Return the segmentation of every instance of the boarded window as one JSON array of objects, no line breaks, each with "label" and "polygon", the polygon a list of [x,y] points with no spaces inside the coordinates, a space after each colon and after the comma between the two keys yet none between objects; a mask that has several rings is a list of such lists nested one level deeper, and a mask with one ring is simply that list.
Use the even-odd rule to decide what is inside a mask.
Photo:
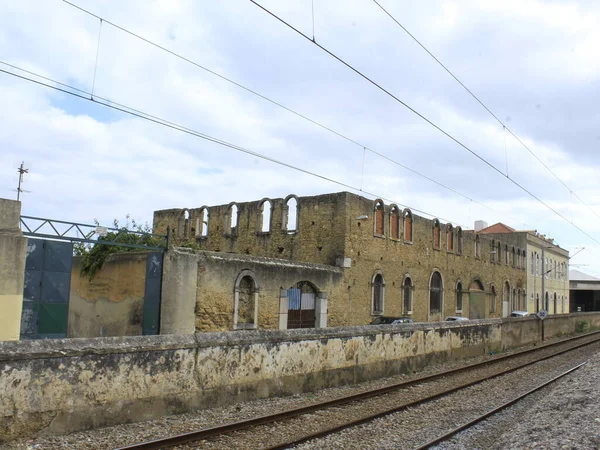
[{"label": "boarded window", "polygon": [[390,219],[390,236],[392,239],[396,239],[396,240],[400,238],[400,232],[399,227],[400,215],[397,207],[395,206],[391,208]]},{"label": "boarded window", "polygon": [[237,324],[254,324],[255,320],[254,314],[255,312],[255,295],[256,291],[255,287],[255,283],[252,277],[248,276],[244,276],[241,280],[239,286],[238,313]]},{"label": "boarded window", "polygon": [[454,233],[453,229],[451,225],[448,225],[447,229],[446,230],[447,246],[447,250],[450,251],[454,251]]},{"label": "boarded window", "polygon": [[490,313],[495,313],[496,309],[496,290],[495,286],[491,286],[490,293],[490,305],[489,309]]},{"label": "boarded window", "polygon": [[463,307],[463,293],[462,284],[458,282],[456,290],[456,310],[458,311],[462,311]]},{"label": "boarded window", "polygon": [[463,254],[464,242],[463,232],[461,228],[459,226],[457,229],[457,254],[461,255]]},{"label": "boarded window", "polygon": [[442,298],[443,289],[442,288],[442,280],[441,276],[439,272],[433,272],[430,283],[430,313],[437,313],[441,312]]},{"label": "boarded window", "polygon": [[377,274],[373,279],[372,288],[373,289],[372,293],[373,299],[372,298],[373,306],[373,313],[382,313],[383,311],[384,287],[384,283],[383,278],[381,274]]},{"label": "boarded window", "polygon": [[440,247],[440,227],[439,222],[440,221],[434,220],[433,225],[433,247],[437,249],[441,248]]},{"label": "boarded window", "polygon": [[413,240],[413,221],[412,214],[409,210],[405,210],[404,215],[404,240],[408,242],[412,242]]},{"label": "boarded window", "polygon": [[380,236],[384,235],[384,206],[383,202],[379,201],[375,204],[375,234]]}]

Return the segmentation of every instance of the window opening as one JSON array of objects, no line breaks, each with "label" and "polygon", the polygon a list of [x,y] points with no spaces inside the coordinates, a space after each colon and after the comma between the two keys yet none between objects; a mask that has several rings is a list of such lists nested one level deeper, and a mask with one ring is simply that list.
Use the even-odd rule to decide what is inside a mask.
[{"label": "window opening", "polygon": [[372,292],[373,314],[379,314],[383,313],[384,287],[384,282],[382,274],[376,274],[373,279],[372,286]]},{"label": "window opening", "polygon": [[462,311],[463,307],[463,292],[462,285],[460,282],[457,284],[456,293],[456,310],[458,311]]},{"label": "window opening", "polygon": [[412,313],[412,296],[413,288],[412,281],[410,277],[406,277],[404,283],[403,292],[404,314]]},{"label": "window opening", "polygon": [[404,220],[404,240],[407,242],[412,242],[413,240],[413,219],[411,211],[407,209],[405,209],[403,214]]},{"label": "window opening", "polygon": [[285,207],[286,213],[285,228],[288,233],[292,233],[298,230],[298,203],[296,198],[293,196],[287,199],[286,205],[286,209]]},{"label": "window opening", "polygon": [[375,204],[375,234],[379,236],[384,236],[384,205],[382,201],[378,200]]},{"label": "window opening", "polygon": [[433,272],[430,283],[430,313],[437,313],[441,312],[442,298],[442,294],[443,290],[441,274],[437,272]]},{"label": "window opening", "polygon": [[390,238],[397,240],[400,238],[400,216],[398,208],[396,205],[392,205],[390,213]]},{"label": "window opening", "polygon": [[271,214],[272,206],[270,200],[264,200],[260,206],[260,232],[267,233],[271,231]]}]

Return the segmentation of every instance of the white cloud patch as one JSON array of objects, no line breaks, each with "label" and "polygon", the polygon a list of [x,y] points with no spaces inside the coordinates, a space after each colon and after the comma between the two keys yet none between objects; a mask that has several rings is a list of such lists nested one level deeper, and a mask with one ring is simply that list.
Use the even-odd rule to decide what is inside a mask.
[{"label": "white cloud patch", "polygon": [[[25,0],[0,4],[0,59],[89,91],[95,82],[94,93],[324,176],[469,227],[474,220],[501,221],[518,228],[538,229],[568,248],[587,247],[580,257],[590,269],[600,272],[600,246],[416,116],[248,2],[134,1],[123,3],[80,0],[78,4],[288,106],[345,135],[466,195],[471,201],[371,153],[233,85],[104,23],[102,29],[98,62],[95,66],[99,21],[59,1]],[[452,69],[522,139],[525,144],[595,210],[593,214],[520,145],[373,3],[354,0],[341,4],[330,0],[315,3],[315,37],[485,158],[510,176],[596,239],[600,230],[600,186],[597,182],[599,133],[594,118],[600,60],[595,57],[600,39],[600,10],[595,2],[568,3],[529,1],[422,2],[407,8],[389,1],[383,4]],[[130,212],[137,220],[150,221],[154,209],[212,204],[339,191],[344,187],[227,148],[5,75],[0,73],[0,197],[11,197],[17,181],[16,164],[26,159],[34,168],[25,178],[24,214],[86,222],[98,217],[105,224]],[[311,4],[296,0],[288,2],[265,1],[265,5],[312,37]]]}]

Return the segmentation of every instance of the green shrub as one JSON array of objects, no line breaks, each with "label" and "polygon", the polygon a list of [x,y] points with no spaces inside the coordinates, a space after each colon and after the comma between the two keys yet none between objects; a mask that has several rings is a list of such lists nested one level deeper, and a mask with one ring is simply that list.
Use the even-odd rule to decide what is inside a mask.
[{"label": "green shrub", "polygon": [[581,333],[585,332],[588,326],[588,323],[584,321],[577,321],[576,324],[575,330],[577,333]]}]

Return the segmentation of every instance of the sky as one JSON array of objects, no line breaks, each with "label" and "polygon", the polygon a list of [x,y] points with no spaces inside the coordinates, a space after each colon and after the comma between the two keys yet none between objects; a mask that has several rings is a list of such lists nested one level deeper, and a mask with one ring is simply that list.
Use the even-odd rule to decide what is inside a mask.
[{"label": "sky", "polygon": [[[474,0],[418,2],[379,0],[380,4],[457,76],[524,145],[518,141],[372,0],[314,0],[266,0],[259,3],[366,75],[471,150],[466,149],[369,82],[247,0],[200,1],[185,0],[71,1],[102,18],[103,22],[60,0],[22,0],[0,3],[0,69],[58,86],[19,69],[24,69],[94,95],[195,131],[192,135],[0,72],[0,198],[16,198],[19,163],[26,162],[22,214],[85,223],[123,221],[128,214],[139,222],[151,222],[153,210],[211,205],[348,190],[372,198],[379,197],[470,230],[474,221],[501,222],[518,229],[538,230],[572,253],[572,268],[600,276],[600,113],[597,106],[600,89],[600,3],[593,1]],[[249,154],[197,137],[198,132],[253,152]],[[337,183],[262,159],[258,154],[333,180]],[[186,58],[179,58],[123,31],[119,26]]]}]

